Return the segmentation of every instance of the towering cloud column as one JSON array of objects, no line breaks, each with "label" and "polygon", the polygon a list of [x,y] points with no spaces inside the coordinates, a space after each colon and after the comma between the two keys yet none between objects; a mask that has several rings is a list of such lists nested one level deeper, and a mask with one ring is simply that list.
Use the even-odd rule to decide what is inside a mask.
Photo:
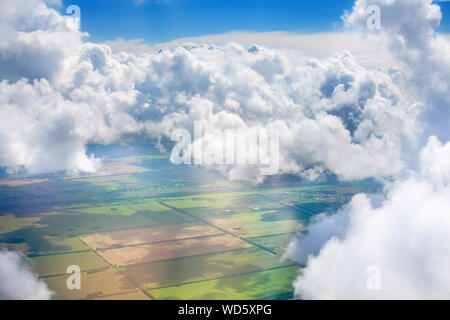
[{"label": "towering cloud column", "polygon": [[[307,266],[294,284],[296,295],[309,299],[450,299],[450,142],[442,143],[439,139],[449,140],[448,130],[450,102],[449,96],[450,74],[450,45],[443,37],[434,33],[433,28],[439,24],[441,13],[439,7],[428,0],[357,0],[351,13],[345,16],[347,22],[378,41],[385,41],[393,54],[404,67],[409,76],[407,80],[410,93],[425,102],[420,111],[422,123],[426,124],[426,130],[416,133],[419,141],[429,140],[420,152],[409,154],[410,158],[418,160],[419,168],[409,169],[405,168],[392,183],[386,183],[386,199],[364,195],[355,196],[351,203],[334,216],[320,215],[310,227],[308,235],[291,243],[286,254],[293,259],[306,262]],[[374,33],[366,30],[367,8],[373,4],[381,11],[381,29]],[[440,137],[427,138],[430,132]]]}]

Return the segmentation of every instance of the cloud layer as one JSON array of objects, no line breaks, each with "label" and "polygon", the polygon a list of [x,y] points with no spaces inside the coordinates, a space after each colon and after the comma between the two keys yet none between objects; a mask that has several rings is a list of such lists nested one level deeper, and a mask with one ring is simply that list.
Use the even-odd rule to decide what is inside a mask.
[{"label": "cloud layer", "polygon": [[[109,46],[84,42],[73,18],[60,15],[39,1],[30,2],[3,1],[0,10],[2,31],[11,35],[0,44],[0,64],[9,67],[0,71],[0,114],[0,165],[15,168],[24,168],[31,172],[43,172],[63,170],[95,171],[100,162],[94,156],[85,153],[87,143],[108,143],[119,140],[126,134],[145,132],[152,137],[169,136],[177,128],[192,128],[193,121],[201,121],[206,130],[273,128],[280,130],[281,173],[290,173],[314,179],[326,171],[346,180],[397,175],[405,167],[405,153],[415,146],[415,133],[420,130],[417,119],[423,105],[406,91],[402,72],[396,71],[368,70],[360,66],[349,52],[338,53],[326,59],[309,59],[294,51],[253,46],[246,48],[236,44],[218,46],[189,44],[153,53],[136,54],[122,52],[114,54]],[[229,166],[212,166],[231,178],[262,181],[259,170]],[[215,140],[206,138],[205,143],[215,144]]]}]

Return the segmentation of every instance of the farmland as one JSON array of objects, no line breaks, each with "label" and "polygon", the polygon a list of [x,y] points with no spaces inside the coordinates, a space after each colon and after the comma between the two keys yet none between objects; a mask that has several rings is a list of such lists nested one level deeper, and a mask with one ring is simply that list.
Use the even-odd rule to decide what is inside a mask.
[{"label": "farmland", "polygon": [[[54,299],[287,299],[293,298],[292,284],[302,266],[292,261],[282,259],[282,253],[291,239],[307,231],[309,220],[318,214],[337,210],[359,192],[379,192],[378,186],[371,182],[341,184],[331,181],[313,184],[294,179],[257,186],[239,182],[230,182],[216,172],[194,167],[172,165],[167,157],[146,144],[133,146],[92,147],[95,152],[104,157],[104,167],[98,174],[71,176],[62,173],[54,175],[1,177],[0,189],[0,248],[21,251],[28,256],[33,269],[55,294]],[[67,269],[70,265],[78,265],[82,271],[80,291],[66,289]]]}]

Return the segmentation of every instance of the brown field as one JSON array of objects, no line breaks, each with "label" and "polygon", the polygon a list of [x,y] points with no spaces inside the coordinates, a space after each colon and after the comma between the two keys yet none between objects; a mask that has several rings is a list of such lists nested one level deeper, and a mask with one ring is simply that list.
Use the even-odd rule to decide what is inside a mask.
[{"label": "brown field", "polygon": [[48,180],[2,180],[4,181],[0,181],[0,186],[16,186],[27,185],[37,183],[41,183],[46,181]]},{"label": "brown field", "polygon": [[206,254],[225,251],[242,248],[249,247],[249,244],[239,239],[229,235],[222,235],[206,238],[181,240],[138,246],[98,251],[111,265],[122,266],[165,260],[182,257]]},{"label": "brown field", "polygon": [[171,240],[177,240],[198,237],[222,234],[220,231],[210,226],[206,225],[190,224],[183,224],[163,226],[124,230],[108,232],[101,232],[84,236],[82,239],[93,248],[97,250],[126,246],[134,246],[142,244],[146,244]]}]

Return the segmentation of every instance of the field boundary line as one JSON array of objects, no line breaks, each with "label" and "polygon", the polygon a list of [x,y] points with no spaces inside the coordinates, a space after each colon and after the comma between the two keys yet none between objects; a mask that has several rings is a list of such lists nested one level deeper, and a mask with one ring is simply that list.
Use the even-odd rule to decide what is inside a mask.
[{"label": "field boundary line", "polygon": [[300,231],[295,231],[293,232],[276,233],[272,234],[260,235],[255,236],[245,237],[245,239],[250,239],[263,238],[267,238],[276,236],[287,235],[294,235],[298,233]]},{"label": "field boundary line", "polygon": [[71,254],[84,253],[89,252],[94,250],[89,246],[90,249],[80,250],[76,251],[58,252],[52,253],[34,254],[29,254],[26,256],[30,258],[41,257],[49,256],[62,255]]}]

